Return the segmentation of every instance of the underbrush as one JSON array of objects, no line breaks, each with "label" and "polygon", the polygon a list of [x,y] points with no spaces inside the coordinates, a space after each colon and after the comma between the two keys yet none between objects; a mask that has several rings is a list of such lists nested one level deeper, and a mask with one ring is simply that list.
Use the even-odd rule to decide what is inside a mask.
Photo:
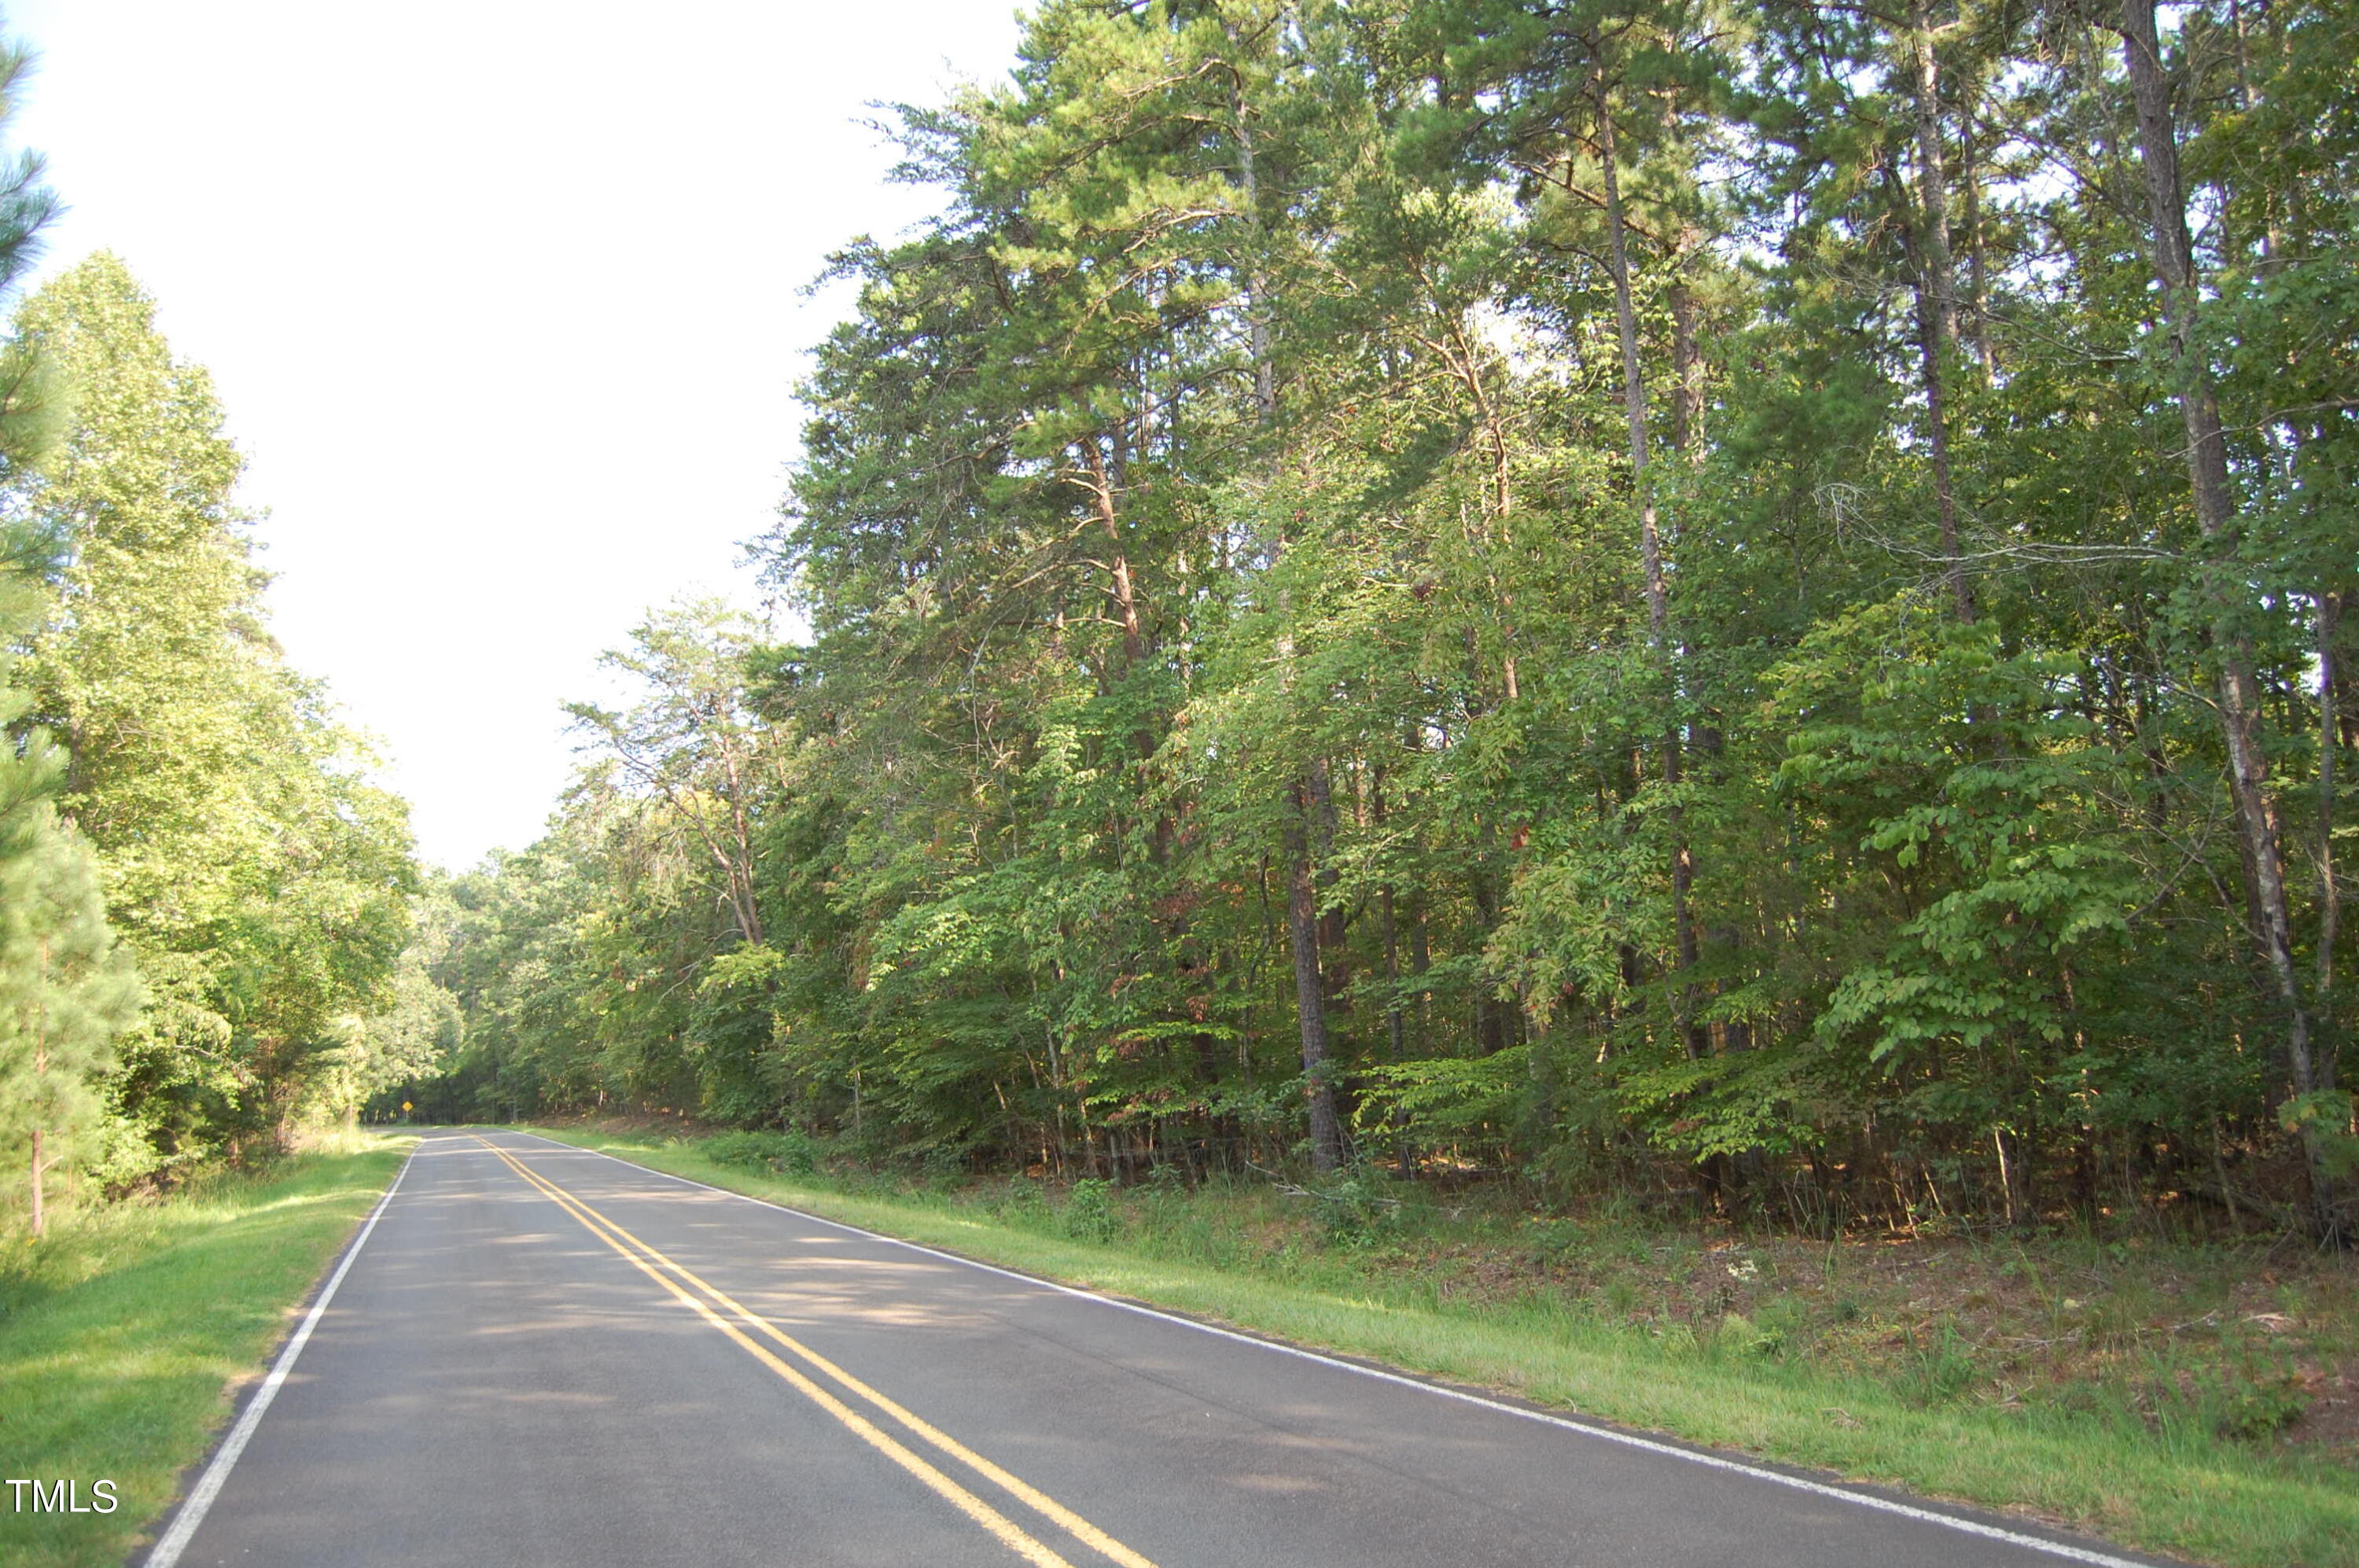
[{"label": "underbrush", "polygon": [[[1024,1177],[978,1178],[953,1187],[832,1161],[826,1181],[836,1189],[974,1214],[1039,1235],[1113,1244],[1140,1255],[1321,1288],[1486,1310],[1519,1307],[1561,1312],[1636,1342],[1871,1381],[1909,1405],[1973,1404],[2005,1412],[2060,1411],[2127,1423],[2174,1442],[2191,1433],[2359,1474],[2359,1261],[2288,1242],[2221,1246],[2082,1233],[1961,1236],[1881,1232],[1825,1241],[1708,1225],[1674,1225],[1614,1208],[1575,1218],[1538,1212],[1502,1190],[1444,1192],[1362,1166],[1306,1185],[1272,1179],[1218,1179],[1191,1188],[1168,1177],[1126,1188],[1088,1178],[1061,1188]],[[730,1134],[684,1146],[728,1164],[732,1138],[793,1135]],[[796,1171],[816,1171],[820,1156],[804,1138]]]},{"label": "underbrush", "polygon": [[720,1133],[701,1141],[701,1155],[714,1163],[766,1171],[775,1174],[809,1175],[815,1171],[821,1149],[817,1141],[794,1131],[740,1131]]},{"label": "underbrush", "polygon": [[711,1158],[712,1139],[571,1130],[559,1137],[894,1235],[1640,1427],[2068,1523],[2150,1549],[2228,1563],[2359,1565],[2359,1268],[2295,1245],[2203,1246],[2091,1233],[1975,1237],[1871,1234],[1816,1241],[1608,1210],[1575,1217],[1539,1212],[1502,1188],[1446,1191],[1364,1168],[1330,1180],[1049,1183],[1018,1176],[960,1180],[865,1169],[816,1149],[808,1174]]}]

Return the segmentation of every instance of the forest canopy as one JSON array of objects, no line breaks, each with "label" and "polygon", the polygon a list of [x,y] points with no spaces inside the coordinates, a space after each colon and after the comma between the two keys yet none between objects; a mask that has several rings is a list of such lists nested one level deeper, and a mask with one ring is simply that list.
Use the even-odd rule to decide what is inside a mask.
[{"label": "forest canopy", "polygon": [[847,243],[832,271],[858,299],[809,372],[800,460],[759,560],[810,627],[800,641],[714,603],[656,610],[615,659],[636,701],[574,711],[590,760],[541,843],[450,885],[421,963],[462,1009],[465,1041],[415,1094],[439,1115],[506,1116],[615,1104],[842,1134],[876,1155],[1080,1173],[1364,1160],[1759,1212],[1810,1226],[1936,1209],[2012,1222],[2131,1202],[2348,1236],[2357,1142],[2338,1065],[2351,1015],[2347,924],[2359,450],[2359,12],[2321,0],[1628,4],[1626,0],[1046,0],[1006,80],[895,112],[903,177],[939,193],[940,215],[903,237]]}]

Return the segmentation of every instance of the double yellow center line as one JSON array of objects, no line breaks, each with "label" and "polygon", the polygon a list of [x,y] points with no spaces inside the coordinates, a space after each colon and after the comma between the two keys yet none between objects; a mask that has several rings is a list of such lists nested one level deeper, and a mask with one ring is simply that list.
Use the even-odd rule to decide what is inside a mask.
[{"label": "double yellow center line", "polygon": [[[478,1136],[476,1141],[671,1295],[853,1432],[1037,1568],[1073,1568],[1067,1559],[810,1377],[806,1367],[922,1442],[1040,1515],[1104,1558],[1128,1568],[1157,1568],[1152,1562],[1024,1481],[962,1444],[618,1225],[571,1192],[526,1166],[506,1150]],[[748,1334],[750,1328],[803,1365],[789,1364]]]}]

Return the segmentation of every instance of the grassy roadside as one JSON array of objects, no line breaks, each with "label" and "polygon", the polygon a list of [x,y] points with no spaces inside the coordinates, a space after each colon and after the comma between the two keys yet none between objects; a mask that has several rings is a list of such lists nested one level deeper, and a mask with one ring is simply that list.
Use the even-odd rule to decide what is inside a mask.
[{"label": "grassy roadside", "polygon": [[[1722,1331],[1640,1333],[1564,1289],[1504,1293],[1441,1289],[1431,1275],[1405,1275],[1385,1250],[1283,1241],[1268,1247],[1207,1247],[1207,1217],[1184,1193],[1089,1192],[1059,1208],[1020,1189],[984,1194],[826,1174],[777,1174],[739,1157],[725,1163],[708,1157],[708,1141],[558,1127],[529,1130],[889,1234],[1261,1332],[1675,1436],[2063,1524],[2149,1551],[2245,1568],[2353,1568],[2359,1563],[2359,1486],[2336,1454],[2235,1440],[2214,1419],[2158,1419],[2131,1406],[1995,1405],[1962,1400],[1936,1376],[1870,1376],[1763,1351],[1775,1302],[1722,1319]],[[1937,1375],[1944,1347],[1934,1343],[1916,1361]]]},{"label": "grassy roadside", "polygon": [[111,1516],[18,1513],[0,1492],[0,1561],[27,1568],[88,1568],[121,1563],[175,1496],[179,1472],[199,1458],[233,1406],[233,1388],[256,1373],[291,1326],[291,1312],[387,1185],[412,1140],[359,1133],[288,1160],[257,1175],[217,1174],[163,1202],[94,1207],[67,1216],[38,1247],[21,1237],[0,1242],[0,1461],[7,1475],[76,1479],[85,1505],[95,1479],[112,1478],[121,1503]]}]

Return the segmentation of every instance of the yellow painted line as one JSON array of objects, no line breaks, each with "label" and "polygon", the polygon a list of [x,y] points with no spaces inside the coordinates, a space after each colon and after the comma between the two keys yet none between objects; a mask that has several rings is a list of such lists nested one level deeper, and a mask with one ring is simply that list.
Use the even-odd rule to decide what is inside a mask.
[{"label": "yellow painted line", "polygon": [[1073,1568],[1064,1558],[791,1366],[774,1356],[646,1262],[566,1192],[538,1177],[495,1146],[478,1137],[479,1141],[620,1255],[804,1395],[1038,1568]]},{"label": "yellow painted line", "polygon": [[[1059,1502],[942,1432],[740,1302],[569,1192],[567,1197],[654,1260],[761,1333],[887,1415],[937,1450],[959,1461],[1125,1568],[1158,1568],[1153,1562]],[[557,1186],[504,1149],[486,1144],[531,1180]]]}]

